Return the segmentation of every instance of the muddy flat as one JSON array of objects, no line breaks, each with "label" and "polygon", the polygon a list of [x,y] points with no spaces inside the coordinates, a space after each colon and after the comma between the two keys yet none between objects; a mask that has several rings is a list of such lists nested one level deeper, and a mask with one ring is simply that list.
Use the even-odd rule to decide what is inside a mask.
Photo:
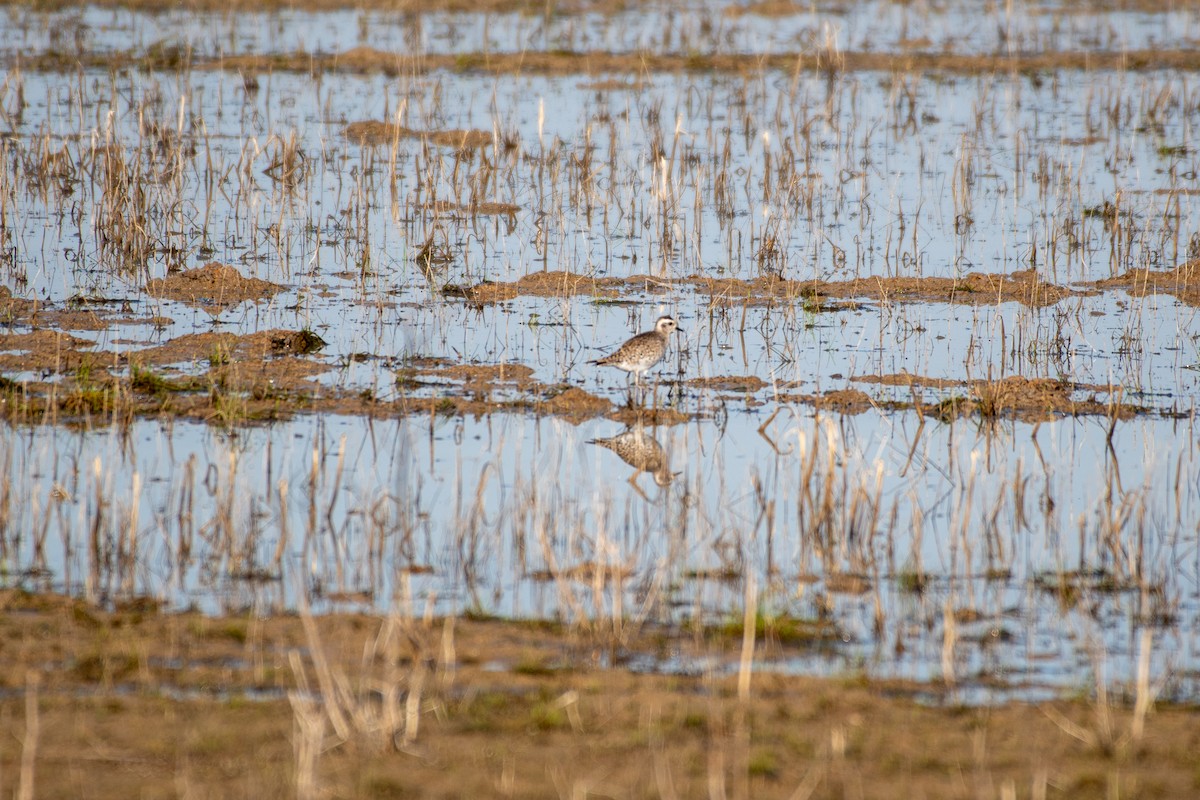
[{"label": "muddy flat", "polygon": [[[920,796],[949,798],[1006,787],[1020,796],[1107,797],[1113,792],[1140,797],[1182,797],[1195,790],[1195,709],[1166,705],[1145,716],[1081,699],[977,708],[956,705],[950,690],[846,677],[820,680],[756,672],[745,687],[736,674],[700,668],[705,659],[735,658],[743,643],[734,630],[677,634],[649,631],[615,650],[627,659],[666,646],[689,668],[668,677],[607,665],[603,634],[548,625],[481,620],[415,620],[352,614],[311,619],[163,614],[150,606],[107,613],[61,598],[3,594],[4,699],[1,703],[11,734],[0,747],[7,787],[36,786],[38,796],[172,796],[181,785],[202,796],[492,796],[557,797],[566,788],[610,797],[696,796],[720,787],[731,796],[793,797],[883,796],[899,785]],[[799,645],[770,631],[757,645],[766,657],[784,657]]]}]

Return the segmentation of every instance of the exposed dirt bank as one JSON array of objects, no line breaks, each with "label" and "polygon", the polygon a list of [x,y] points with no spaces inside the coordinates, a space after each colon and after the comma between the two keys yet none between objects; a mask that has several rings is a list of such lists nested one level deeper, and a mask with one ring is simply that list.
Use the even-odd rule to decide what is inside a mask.
[{"label": "exposed dirt bank", "polygon": [[764,70],[783,71],[920,73],[935,72],[972,75],[1010,72],[1036,74],[1040,72],[1098,70],[1129,72],[1169,70],[1187,72],[1200,71],[1200,50],[1070,51],[1004,55],[979,55],[927,52],[894,53],[857,51],[826,52],[808,51],[772,55],[695,53],[686,55],[645,52],[614,53],[605,51],[489,52],[414,55],[359,46],[337,54],[304,51],[270,54],[243,54],[214,58],[196,57],[178,48],[160,48],[115,53],[48,51],[21,55],[18,66],[25,71],[73,71],[79,68],[113,69],[136,68],[158,70],[178,69],[239,71],[248,74],[274,72],[410,75],[437,72],[543,75],[596,75],[692,72],[709,73],[758,74]]},{"label": "exposed dirt bank", "polygon": [[[772,673],[767,664],[813,647],[811,639],[772,627],[757,639],[756,670],[740,699],[737,676],[702,671],[665,676],[601,666],[610,635],[562,626],[462,619],[426,621],[350,614],[305,620],[293,616],[208,618],[195,614],[160,614],[149,601],[106,613],[77,600],[0,591],[1,710],[9,735],[0,738],[0,783],[12,794],[23,781],[35,797],[117,798],[189,795],[211,797],[560,797],[564,792],[623,798],[705,796],[715,785],[734,796],[823,798],[916,796],[1187,797],[1200,787],[1195,757],[1200,741],[1194,709],[1159,705],[1145,720],[1144,735],[1135,737],[1132,711],[1119,700],[1100,710],[1087,700],[965,708],[950,703],[942,688],[850,678],[812,679]],[[678,634],[647,630],[616,650],[669,654],[684,668],[704,656],[735,664],[741,631],[721,629]]]}]

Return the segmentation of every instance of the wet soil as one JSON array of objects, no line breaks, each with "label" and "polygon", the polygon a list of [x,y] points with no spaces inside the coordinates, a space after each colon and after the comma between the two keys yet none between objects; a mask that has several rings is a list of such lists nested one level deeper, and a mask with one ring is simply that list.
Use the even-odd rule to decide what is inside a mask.
[{"label": "wet soil", "polygon": [[[11,791],[24,781],[34,797],[174,797],[183,786],[193,796],[465,797],[561,797],[565,786],[603,797],[704,796],[716,784],[738,797],[990,797],[1004,786],[1013,797],[1191,797],[1200,785],[1194,755],[1200,743],[1194,708],[1159,704],[1145,720],[1144,734],[1135,737],[1131,701],[1116,696],[1101,708],[1085,698],[1033,705],[959,707],[946,686],[874,681],[855,676],[824,679],[774,674],[769,665],[817,647],[825,632],[804,622],[769,627],[756,638],[755,669],[746,692],[739,692],[737,675],[687,667],[703,658],[736,665],[741,629],[611,631],[469,618],[427,620],[348,613],[321,617],[164,614],[148,599],[106,611],[73,599],[0,590],[0,711],[10,735],[0,738],[0,774]],[[638,654],[673,659],[683,671],[668,675],[631,671],[621,664]],[[318,748],[310,769],[304,767],[305,742]]]}]

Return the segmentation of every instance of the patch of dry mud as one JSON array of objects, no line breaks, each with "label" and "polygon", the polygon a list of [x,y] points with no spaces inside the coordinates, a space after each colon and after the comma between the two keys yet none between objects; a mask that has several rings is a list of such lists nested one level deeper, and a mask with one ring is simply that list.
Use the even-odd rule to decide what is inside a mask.
[{"label": "patch of dry mud", "polygon": [[[272,330],[241,336],[230,333],[190,334],[144,350],[118,352],[95,350],[92,342],[60,332],[41,330],[35,332],[0,336],[0,372],[43,373],[40,379],[4,382],[3,416],[16,421],[128,420],[135,416],[167,416],[219,420],[229,423],[276,419],[309,407],[321,388],[310,379],[333,368],[323,361],[303,358],[325,344],[309,331]],[[199,374],[179,376],[178,365],[201,365]],[[62,376],[56,381],[45,380],[52,375]]]},{"label": "patch of dry mud", "polygon": [[325,364],[292,356],[286,356],[281,358],[263,359],[253,359],[214,365],[205,376],[224,391],[245,392],[253,399],[262,400],[281,391],[299,395],[311,394],[319,388],[310,379],[326,372],[332,368]]},{"label": "patch of dry mud", "polygon": [[605,79],[602,80],[590,81],[578,83],[576,87],[583,91],[603,92],[624,91],[639,91],[644,88],[645,84],[643,82],[635,80]]},{"label": "patch of dry mud", "polygon": [[198,305],[215,306],[233,305],[248,300],[264,300],[287,288],[261,279],[244,277],[235,267],[212,262],[204,266],[148,281],[145,290],[152,296]]},{"label": "patch of dry mud", "polygon": [[[397,389],[426,389],[430,384],[417,379],[424,377],[435,379],[432,385],[442,385],[441,380],[461,382],[452,392],[444,391],[434,398],[407,396],[396,402],[401,408],[442,412],[452,409],[457,413],[479,416],[502,411],[527,411],[559,417],[576,424],[585,420],[608,414],[612,409],[612,402],[577,387],[562,387],[548,386],[533,379],[533,368],[519,364],[481,365],[448,365],[440,359],[409,360],[398,374]],[[522,394],[522,398],[494,401],[488,399],[492,392],[504,388],[516,389]]]},{"label": "patch of dry mud", "polygon": [[438,373],[454,380],[462,381],[467,386],[483,383],[506,382],[522,385],[528,385],[533,374],[533,369],[524,365],[511,363],[495,365],[476,365],[462,364],[449,366],[439,369]]},{"label": "patch of dry mud", "polygon": [[171,324],[171,320],[165,317],[136,315],[131,313],[127,302],[83,297],[72,298],[60,307],[34,299],[16,298],[8,287],[0,286],[0,323],[10,326],[19,325],[28,325],[40,328],[51,328],[63,331],[94,331],[105,330],[114,325],[150,325],[161,327]]}]

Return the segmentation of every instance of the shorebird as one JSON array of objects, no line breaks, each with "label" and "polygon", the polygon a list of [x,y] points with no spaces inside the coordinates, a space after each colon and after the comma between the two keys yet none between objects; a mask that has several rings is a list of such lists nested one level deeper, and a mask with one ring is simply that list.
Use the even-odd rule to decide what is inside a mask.
[{"label": "shorebird", "polygon": [[648,473],[652,475],[657,486],[664,487],[668,486],[677,474],[670,471],[666,453],[659,442],[639,426],[628,428],[615,436],[590,440],[587,444],[593,444],[610,450],[636,470],[627,481],[645,498],[646,496],[636,481],[642,473]]},{"label": "shorebird", "polygon": [[601,366],[612,366],[634,375],[635,385],[640,385],[640,375],[659,362],[665,353],[670,332],[679,330],[676,320],[669,316],[662,316],[657,320],[654,329],[636,335],[628,340],[609,356],[587,362]]}]

